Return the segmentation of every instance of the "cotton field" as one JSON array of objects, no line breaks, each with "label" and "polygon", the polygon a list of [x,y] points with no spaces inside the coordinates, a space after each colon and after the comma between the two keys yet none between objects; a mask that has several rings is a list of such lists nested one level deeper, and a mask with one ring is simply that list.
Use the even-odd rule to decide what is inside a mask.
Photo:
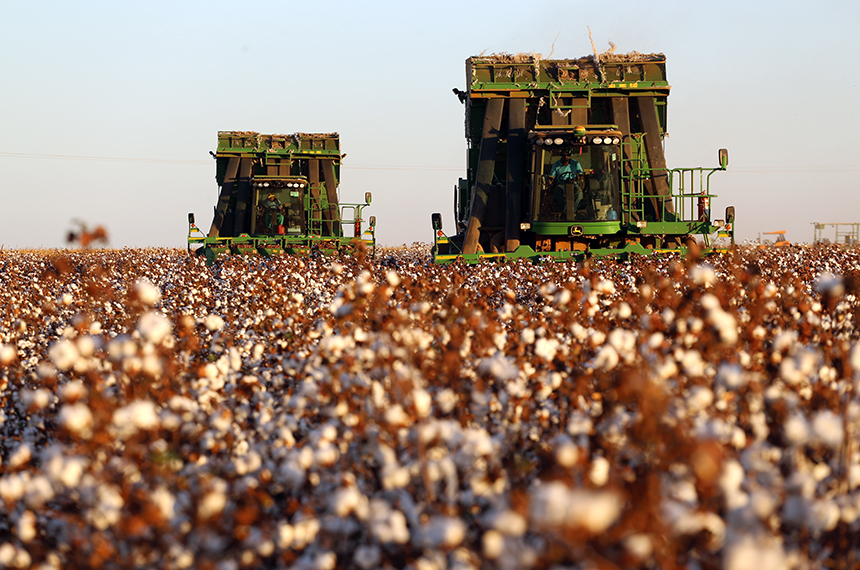
[{"label": "cotton field", "polygon": [[384,250],[377,258],[227,258],[211,266],[181,250],[0,251],[0,568],[270,568],[555,569],[670,568],[749,570],[857,567],[860,562],[860,250],[836,247],[742,248],[729,255],[705,259],[679,258],[433,266],[426,245]]}]

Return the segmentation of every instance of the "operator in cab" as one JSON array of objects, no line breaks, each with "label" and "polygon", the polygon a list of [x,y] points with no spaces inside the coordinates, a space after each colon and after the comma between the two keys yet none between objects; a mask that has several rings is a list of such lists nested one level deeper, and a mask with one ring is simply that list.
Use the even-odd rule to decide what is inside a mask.
[{"label": "operator in cab", "polygon": [[284,220],[284,216],[282,212],[282,204],[278,199],[274,193],[270,193],[267,198],[262,204],[265,210],[265,222],[266,228],[269,233],[273,233],[275,229],[282,225]]},{"label": "operator in cab", "polygon": [[553,203],[555,211],[561,211],[566,213],[566,219],[571,220],[575,218],[576,212],[583,197],[583,192],[576,183],[577,177],[583,175],[584,171],[578,161],[571,158],[569,149],[565,148],[561,153],[561,158],[552,164],[548,177],[548,184],[552,189]]}]

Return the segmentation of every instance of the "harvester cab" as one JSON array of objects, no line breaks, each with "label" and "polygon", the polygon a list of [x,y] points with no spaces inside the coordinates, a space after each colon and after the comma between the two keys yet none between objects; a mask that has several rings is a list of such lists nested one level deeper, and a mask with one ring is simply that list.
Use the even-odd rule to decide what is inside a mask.
[{"label": "harvester cab", "polygon": [[255,132],[223,131],[218,133],[218,150],[214,154],[219,195],[210,230],[206,235],[194,224],[193,214],[189,214],[188,246],[211,261],[219,254],[227,253],[271,255],[285,253],[299,254],[349,252],[360,246],[372,256],[375,251],[375,218],[364,220],[364,210],[371,202],[370,192],[366,194],[364,204],[340,202],[338,194],[341,156],[338,133],[321,134],[263,135]]},{"label": "harvester cab", "polygon": [[532,176],[530,182],[532,200],[531,209],[532,225],[553,222],[574,223],[578,222],[617,221],[620,208],[620,146],[622,134],[613,128],[588,129],[582,127],[577,131],[570,130],[534,132],[530,134],[531,149],[530,160]]},{"label": "harvester cab", "polygon": [[627,55],[604,54],[569,60],[546,60],[535,54],[478,56],[466,60],[468,91],[454,90],[466,108],[467,174],[454,189],[454,217],[456,234],[448,236],[441,227],[441,216],[434,214],[434,262],[445,263],[459,258],[472,263],[488,257],[578,259],[590,256],[684,252],[695,242],[706,253],[715,250],[716,240],[723,237],[734,243],[734,207],[727,208],[725,219],[711,220],[710,175],[727,168],[728,152],[721,149],[718,168],[668,168],[663,153],[669,87],[665,74],[664,55],[635,53]]}]

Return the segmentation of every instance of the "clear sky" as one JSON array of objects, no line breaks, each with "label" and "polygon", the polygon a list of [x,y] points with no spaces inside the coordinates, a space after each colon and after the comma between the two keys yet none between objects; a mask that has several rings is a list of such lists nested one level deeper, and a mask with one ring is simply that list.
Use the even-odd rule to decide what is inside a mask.
[{"label": "clear sky", "polygon": [[787,1],[736,1],[712,2],[572,1],[296,2],[291,0],[100,2],[48,0],[36,3],[3,1],[0,8],[0,244],[7,248],[62,247],[74,218],[108,228],[113,247],[185,246],[187,212],[196,212],[199,225],[208,230],[217,196],[212,158],[218,130],[251,130],[266,133],[339,132],[346,157],[342,172],[341,201],[360,201],[371,190],[380,243],[390,245],[432,240],[430,213],[442,212],[447,229],[452,227],[452,190],[466,163],[462,108],[451,88],[466,88],[464,59],[482,53],[538,52],[558,59],[591,54],[588,27],[600,52],[615,42],[618,52],[664,52],[672,90],[669,100],[667,159],[670,166],[716,166],[718,148],[729,148],[729,171],[712,176],[715,212],[735,204],[739,239],[756,239],[761,231],[786,230],[791,241],[812,241],[812,222],[860,222],[858,129],[860,122],[858,55],[860,51],[860,3],[855,0]]}]

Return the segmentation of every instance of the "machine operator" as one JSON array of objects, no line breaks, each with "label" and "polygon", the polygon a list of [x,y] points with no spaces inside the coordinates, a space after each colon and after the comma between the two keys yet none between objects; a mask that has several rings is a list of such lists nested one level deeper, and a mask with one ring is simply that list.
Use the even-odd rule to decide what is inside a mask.
[{"label": "machine operator", "polygon": [[267,231],[271,233],[279,226],[283,225],[284,217],[282,210],[283,206],[274,193],[270,193],[267,198],[262,204],[265,210],[265,223]]},{"label": "machine operator", "polygon": [[552,189],[553,203],[556,211],[565,211],[567,219],[574,220],[576,212],[583,197],[583,192],[576,183],[576,178],[584,173],[582,168],[578,161],[570,158],[570,149],[563,149],[559,160],[552,164],[548,178],[549,185]]}]

